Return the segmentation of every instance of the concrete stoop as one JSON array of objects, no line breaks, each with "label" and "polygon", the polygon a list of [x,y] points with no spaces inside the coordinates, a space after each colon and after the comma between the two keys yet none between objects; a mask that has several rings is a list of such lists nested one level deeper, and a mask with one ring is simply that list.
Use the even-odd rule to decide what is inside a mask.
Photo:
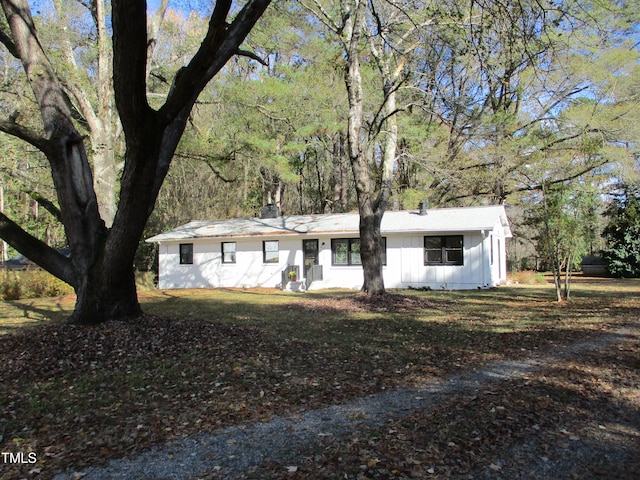
[{"label": "concrete stoop", "polygon": [[303,281],[291,281],[286,284],[284,291],[299,292],[304,292],[307,290]]}]

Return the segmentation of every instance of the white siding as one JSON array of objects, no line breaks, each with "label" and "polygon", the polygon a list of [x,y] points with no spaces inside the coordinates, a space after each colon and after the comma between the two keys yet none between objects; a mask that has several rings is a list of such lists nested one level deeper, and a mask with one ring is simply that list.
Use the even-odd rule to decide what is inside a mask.
[{"label": "white siding", "polygon": [[[301,236],[278,236],[243,238],[197,239],[160,243],[159,248],[159,289],[182,288],[249,287],[278,287],[281,283],[281,272],[289,265],[299,265],[301,277],[303,261],[302,244],[303,239],[319,239],[319,263],[323,268],[323,281],[314,283],[312,288],[361,288],[363,281],[362,266],[332,266],[331,238],[345,238],[341,236],[325,237],[299,235]],[[398,235],[387,235],[387,265],[383,267],[385,286],[389,288],[428,287],[435,289],[471,289],[498,286],[506,277],[506,263],[504,231],[498,223],[492,232],[463,233],[464,265],[424,265],[424,234]],[[264,264],[262,246],[264,240],[279,240],[279,262],[275,264]],[[236,241],[236,264],[222,264],[221,244],[222,242]],[[193,265],[179,265],[179,243],[194,243]],[[457,232],[433,233],[428,235],[455,235]],[[490,257],[493,246],[493,263]]]},{"label": "white siding", "polygon": [[[178,255],[179,243],[190,243],[186,241],[161,243],[159,247],[159,289],[180,288],[245,287],[275,287],[281,283],[281,272],[288,265],[302,265],[301,239],[267,237],[258,239],[224,239],[220,240],[204,239],[193,239],[194,252],[192,265],[180,265]],[[262,243],[265,240],[279,240],[279,263],[265,264],[263,260]],[[221,262],[221,241],[236,241],[236,263],[230,264]]]},{"label": "white siding", "polygon": [[496,286],[506,281],[507,275],[506,250],[506,233],[504,227],[498,222],[495,226],[490,236],[493,249],[493,261],[491,264],[491,277],[493,282],[492,286]]},{"label": "white siding", "polygon": [[[434,289],[457,289],[482,288],[488,286],[488,279],[485,274],[488,269],[488,260],[483,257],[482,237],[480,233],[463,235],[464,260],[462,265],[424,265],[424,235],[388,237],[387,241],[388,249],[388,266],[385,272],[385,286],[390,288],[427,287]],[[428,235],[456,235],[456,232],[436,233]]]}]

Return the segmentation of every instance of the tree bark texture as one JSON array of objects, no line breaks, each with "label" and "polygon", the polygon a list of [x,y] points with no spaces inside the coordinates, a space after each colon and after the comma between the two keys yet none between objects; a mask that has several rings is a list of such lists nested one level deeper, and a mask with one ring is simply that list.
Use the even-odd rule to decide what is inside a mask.
[{"label": "tree bark texture", "polygon": [[354,177],[360,218],[359,225],[364,282],[362,290],[373,296],[385,294],[385,289],[382,269],[381,242],[380,226],[390,193],[384,189],[391,185],[383,181],[380,192],[376,195],[369,165],[366,145],[363,139],[363,98],[362,79],[360,69],[360,51],[366,26],[365,19],[367,4],[364,0],[356,0],[350,4],[342,32],[346,53],[345,78],[349,107],[347,137],[348,151]]},{"label": "tree bark texture", "polygon": [[99,212],[92,172],[83,142],[73,123],[68,100],[40,42],[26,0],[0,0],[11,31],[10,51],[15,52],[22,63],[39,106],[44,128],[44,135],[11,122],[0,121],[0,129],[30,143],[43,151],[49,162],[71,255],[69,259],[30,235],[4,215],[0,215],[0,235],[16,249],[73,287],[78,298],[70,322],[88,324],[139,316],[141,312],[136,290],[133,262],[139,239],[154,205],[191,110],[200,92],[233,55],[269,4],[271,0],[249,0],[229,25],[226,21],[233,3],[229,0],[217,1],[206,37],[191,62],[178,73],[164,106],[156,111],[148,105],[146,96],[147,56],[147,27],[146,2],[142,0],[112,0],[113,51],[113,81],[116,104],[124,132],[126,151],[120,186],[120,198],[111,228],[107,228]]}]

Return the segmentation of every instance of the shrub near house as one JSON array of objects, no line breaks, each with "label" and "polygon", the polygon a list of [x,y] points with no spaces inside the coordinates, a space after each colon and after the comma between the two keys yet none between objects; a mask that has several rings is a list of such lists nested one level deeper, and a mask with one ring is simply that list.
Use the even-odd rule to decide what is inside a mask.
[{"label": "shrub near house", "polygon": [[5,270],[0,273],[0,294],[4,300],[16,300],[24,298],[54,297],[69,294],[73,292],[72,287],[45,271],[38,270],[9,271]]}]

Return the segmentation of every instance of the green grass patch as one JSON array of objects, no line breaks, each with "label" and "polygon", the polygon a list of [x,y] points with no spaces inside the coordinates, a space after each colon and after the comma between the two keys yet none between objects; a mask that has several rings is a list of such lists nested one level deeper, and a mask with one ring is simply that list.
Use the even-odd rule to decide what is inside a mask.
[{"label": "green grass patch", "polygon": [[[478,291],[441,292],[395,291],[378,300],[350,291],[332,291],[298,294],[266,289],[246,290],[238,289],[142,291],[140,298],[146,316],[134,322],[114,322],[93,327],[68,326],[63,320],[73,309],[73,297],[23,300],[0,302],[0,360],[4,367],[0,376],[0,431],[6,432],[0,446],[5,452],[17,449],[10,439],[20,438],[20,448],[48,454],[42,468],[46,475],[65,467],[105,461],[183,436],[244,422],[267,420],[273,416],[339,403],[352,398],[400,386],[424,385],[454,372],[476,368],[489,361],[557,348],[637,320],[640,306],[640,282],[607,280],[601,283],[576,282],[574,302],[555,303],[553,287],[549,283]],[[23,478],[26,474],[17,467],[7,478]]]},{"label": "green grass patch", "polygon": [[0,335],[18,331],[22,328],[32,326],[41,326],[53,323],[62,323],[71,314],[74,305],[75,297],[71,296],[63,296],[65,297],[25,299],[17,300],[0,300]]}]

